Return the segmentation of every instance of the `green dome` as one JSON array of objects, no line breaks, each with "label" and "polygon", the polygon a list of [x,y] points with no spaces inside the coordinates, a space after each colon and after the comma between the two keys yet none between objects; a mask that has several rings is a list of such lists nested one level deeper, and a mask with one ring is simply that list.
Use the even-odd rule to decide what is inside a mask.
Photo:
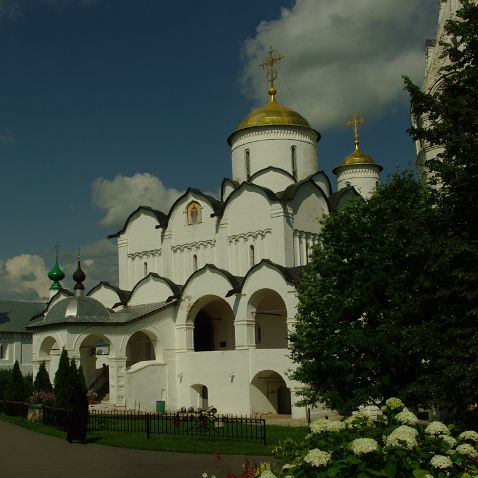
[{"label": "green dome", "polygon": [[59,268],[57,260],[54,266],[50,272],[48,274],[49,279],[55,282],[56,283],[64,279],[65,275],[63,271]]}]

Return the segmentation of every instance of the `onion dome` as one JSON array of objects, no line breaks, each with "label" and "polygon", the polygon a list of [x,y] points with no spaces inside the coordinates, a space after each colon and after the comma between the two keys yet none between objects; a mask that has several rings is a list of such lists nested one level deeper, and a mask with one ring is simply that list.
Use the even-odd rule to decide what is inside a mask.
[{"label": "onion dome", "polygon": [[375,162],[371,156],[367,154],[362,152],[359,148],[358,141],[355,145],[354,151],[348,155],[342,160],[340,164],[341,166],[358,165],[375,164]]},{"label": "onion dome", "polygon": [[86,275],[85,274],[81,268],[79,251],[78,250],[77,263],[77,269],[74,273],[73,275],[73,279],[76,283],[74,287],[75,292],[76,291],[82,291],[84,290],[84,286],[82,282],[86,279]]},{"label": "onion dome", "polygon": [[230,145],[232,136],[238,132],[249,128],[258,127],[283,126],[290,126],[306,128],[313,131],[317,136],[317,142],[320,138],[320,134],[312,128],[308,121],[299,113],[285,106],[278,103],[275,98],[277,91],[274,85],[274,82],[277,76],[277,72],[275,66],[284,56],[278,55],[274,56],[274,51],[271,46],[268,56],[260,66],[266,70],[266,77],[269,84],[268,92],[269,100],[266,105],[257,109],[251,113],[240,123],[238,127],[228,138],[228,142]]},{"label": "onion dome", "polygon": [[345,157],[340,164],[340,166],[367,165],[375,165],[375,162],[371,156],[361,151],[359,147],[360,142],[359,140],[358,125],[363,125],[364,123],[363,118],[358,118],[357,113],[353,113],[353,119],[345,123],[352,128],[354,132],[354,144],[355,146],[354,151]]},{"label": "onion dome", "polygon": [[50,271],[48,274],[48,277],[53,283],[49,289],[58,290],[62,288],[60,281],[64,279],[65,278],[65,274],[64,273],[60,268],[58,264],[58,258],[57,258],[54,266]]},{"label": "onion dome", "polygon": [[250,128],[256,127],[279,126],[292,126],[306,128],[315,132],[319,141],[321,134],[314,130],[306,119],[299,113],[277,102],[275,98],[277,90],[273,85],[268,89],[269,99],[268,103],[264,106],[257,109],[251,113],[241,122],[236,130],[232,133],[228,139],[229,145],[232,136],[238,132]]}]

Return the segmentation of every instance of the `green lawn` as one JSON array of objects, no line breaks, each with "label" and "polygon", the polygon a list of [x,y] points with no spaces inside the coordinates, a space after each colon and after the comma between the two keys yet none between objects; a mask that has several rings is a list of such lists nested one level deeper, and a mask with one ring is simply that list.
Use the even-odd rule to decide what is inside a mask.
[{"label": "green lawn", "polygon": [[[223,454],[271,455],[273,449],[279,442],[289,437],[299,441],[304,438],[308,431],[306,427],[275,426],[271,425],[267,427],[267,443],[265,447],[261,442],[240,440],[236,441],[222,439],[216,440],[211,438],[199,437],[152,435],[149,441],[144,433],[130,433],[97,431],[88,433],[87,438],[88,442],[118,447],[151,450],[211,454],[217,451]],[[52,427],[37,423],[32,423],[21,417],[13,417],[0,414],[0,419],[23,426],[32,430],[61,438],[65,438],[65,433]]]}]

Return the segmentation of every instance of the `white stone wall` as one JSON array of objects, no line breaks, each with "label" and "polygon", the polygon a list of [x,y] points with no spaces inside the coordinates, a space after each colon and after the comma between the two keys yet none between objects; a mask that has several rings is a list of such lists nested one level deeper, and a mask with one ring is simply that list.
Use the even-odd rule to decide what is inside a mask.
[{"label": "white stone wall", "polygon": [[337,185],[338,191],[349,185],[355,188],[359,194],[361,194],[366,200],[370,197],[380,183],[380,166],[376,165],[352,165],[348,166],[342,166],[336,169],[337,179]]},{"label": "white stone wall", "polygon": [[[249,150],[250,171],[251,175],[259,171],[272,166],[282,169],[293,176],[291,147],[296,147],[296,177],[298,181],[307,177],[317,171],[317,145],[314,132],[305,128],[276,126],[271,128],[259,127],[246,129],[235,134],[231,140],[232,158],[232,167],[233,179],[239,182],[247,181],[246,160],[246,150]],[[270,181],[269,188],[276,192],[281,190],[281,185]]]}]

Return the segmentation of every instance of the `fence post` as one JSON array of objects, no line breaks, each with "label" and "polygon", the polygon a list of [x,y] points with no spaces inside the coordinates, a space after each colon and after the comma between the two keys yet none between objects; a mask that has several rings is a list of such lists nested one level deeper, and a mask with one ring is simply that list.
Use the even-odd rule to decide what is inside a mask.
[{"label": "fence post", "polygon": [[147,439],[150,439],[150,435],[151,429],[150,431],[151,425],[151,418],[150,413],[146,413],[146,429]]},{"label": "fence post", "polygon": [[264,419],[262,419],[263,431],[263,443],[265,447],[266,445],[266,420]]}]

